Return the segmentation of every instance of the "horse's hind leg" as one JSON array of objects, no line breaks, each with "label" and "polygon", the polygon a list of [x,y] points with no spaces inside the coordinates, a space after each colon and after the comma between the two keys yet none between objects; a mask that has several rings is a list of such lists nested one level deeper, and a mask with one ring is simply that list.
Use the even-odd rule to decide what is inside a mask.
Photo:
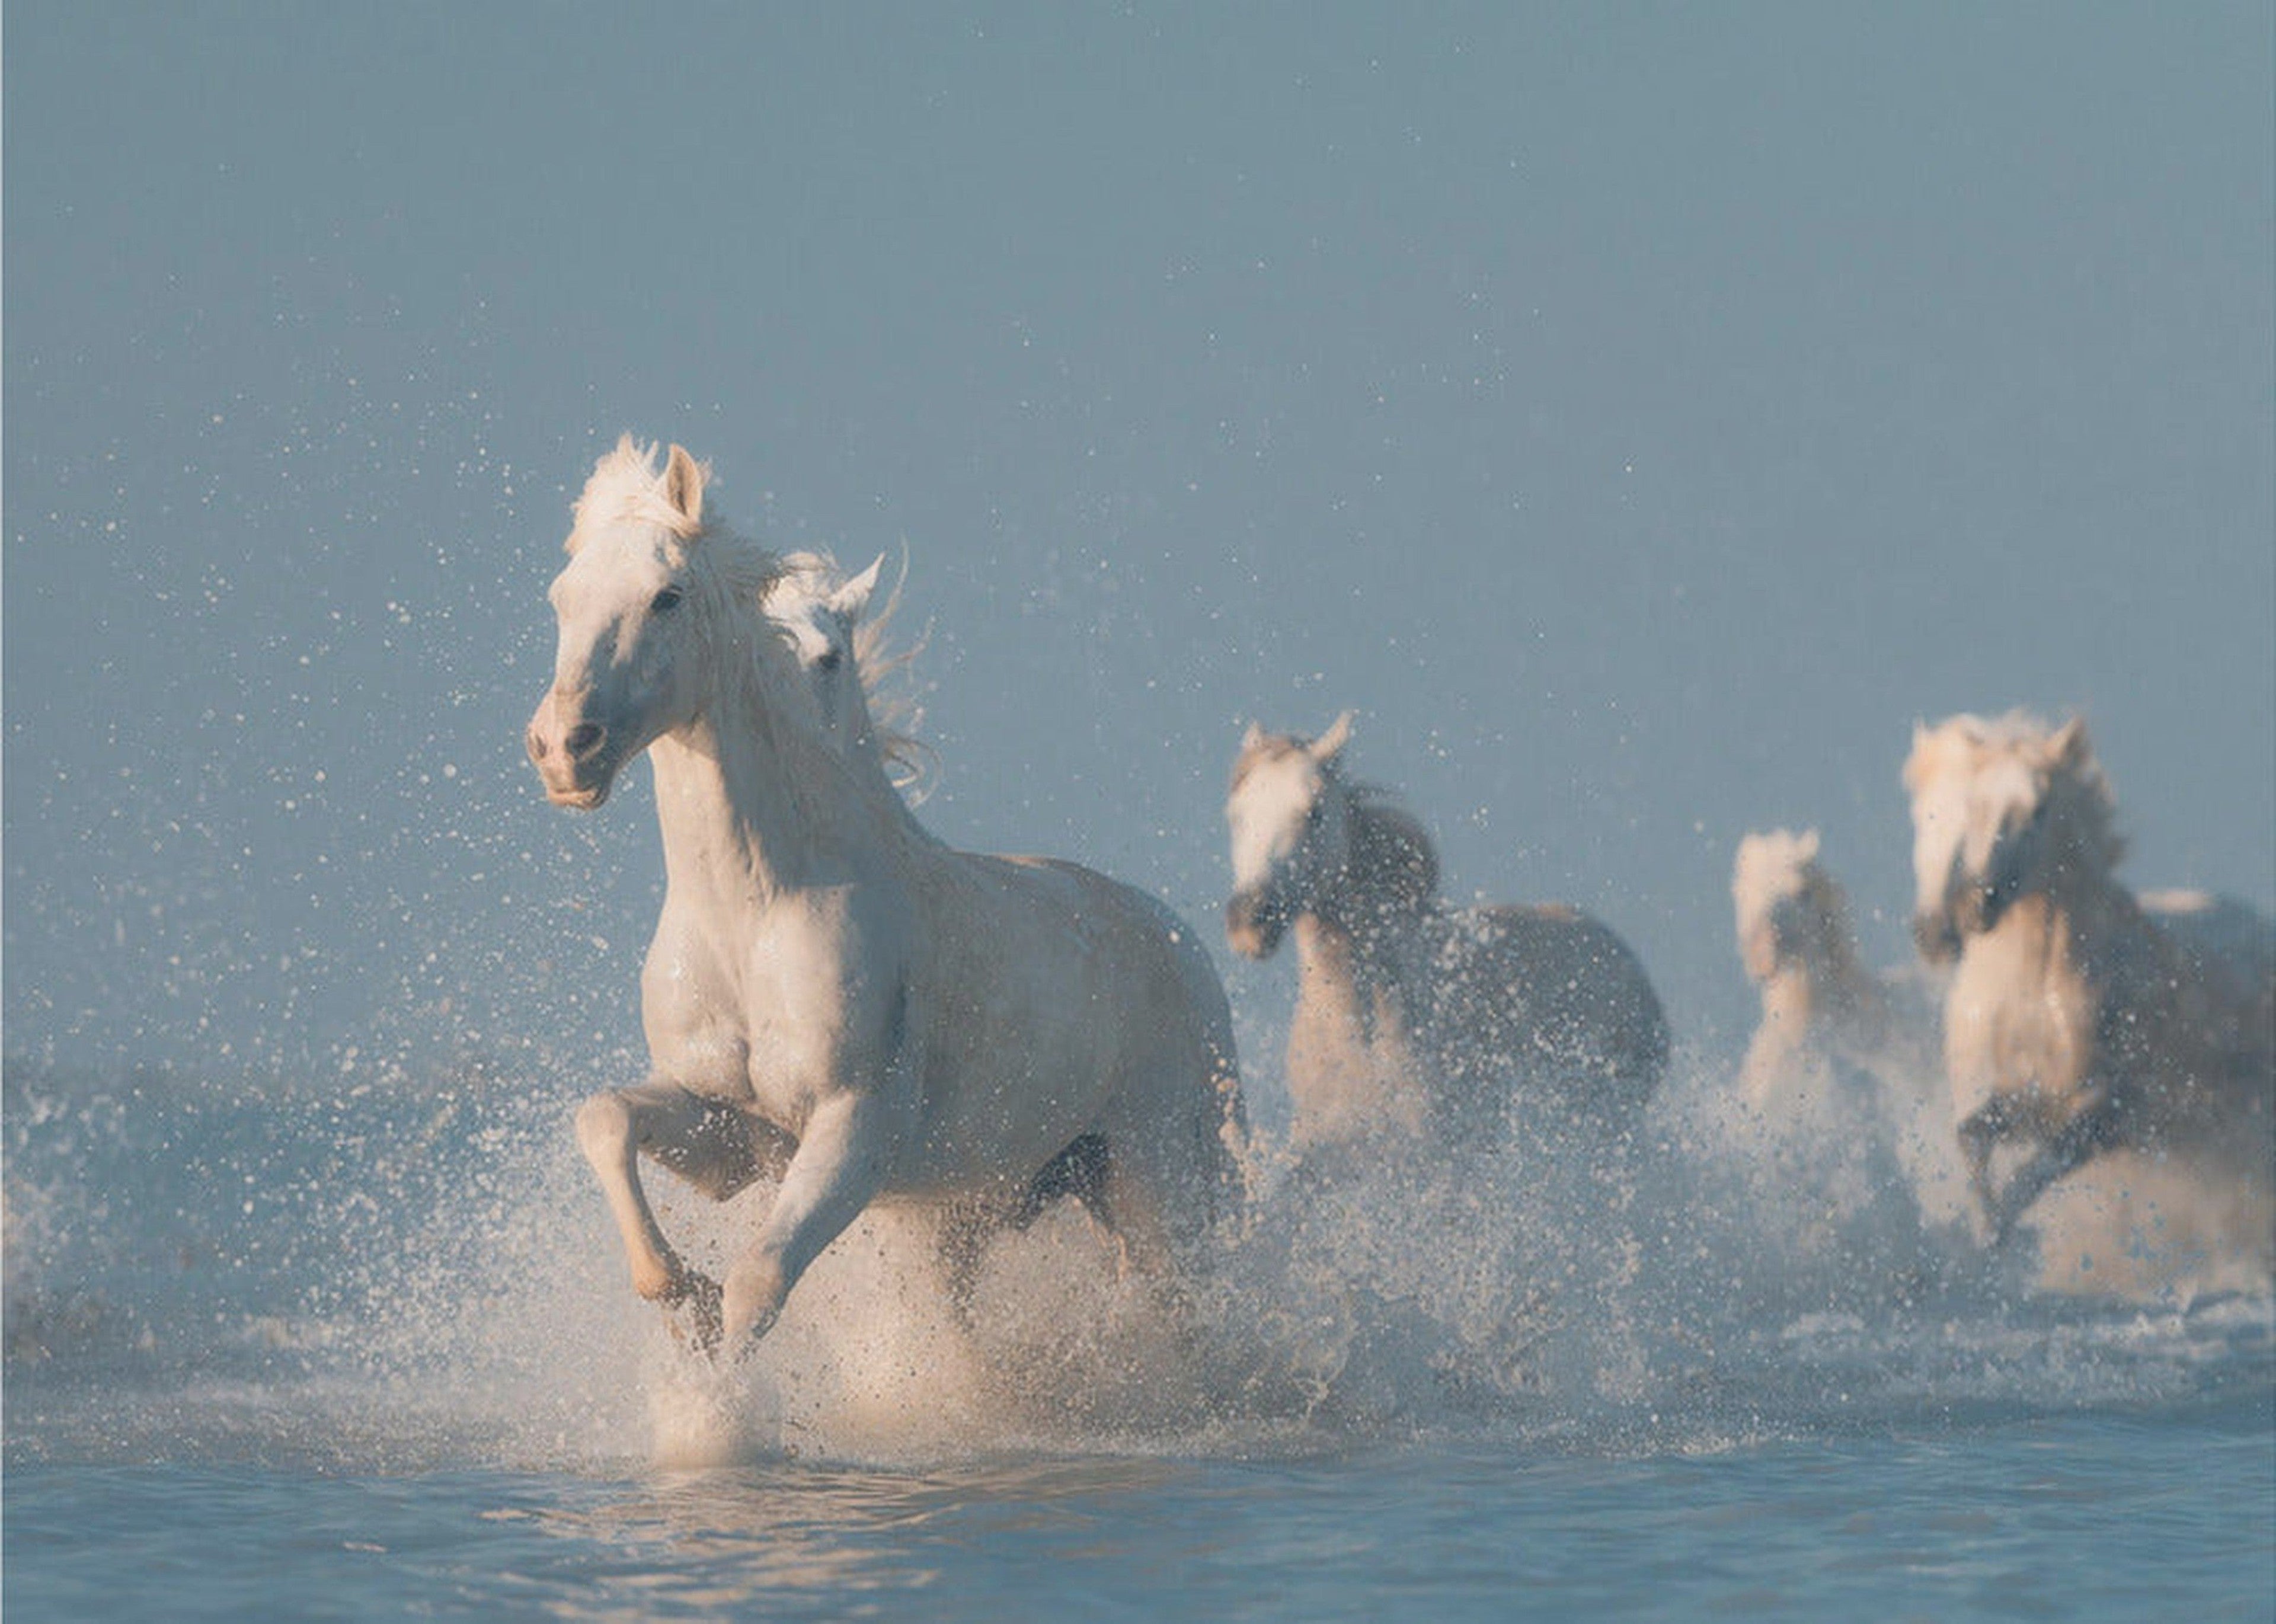
[{"label": "horse's hind leg", "polygon": [[1096,1221],[1112,1232],[1105,1185],[1110,1159],[1104,1136],[1093,1133],[1079,1135],[1034,1175],[1007,1210],[999,1201],[976,1198],[954,1204],[944,1216],[937,1248],[950,1302],[960,1324],[971,1329],[971,1309],[988,1241],[1004,1227],[1026,1232],[1052,1203],[1070,1195],[1081,1203]]},{"label": "horse's hind leg", "polygon": [[1013,1226],[1023,1231],[1032,1225],[1050,1203],[1070,1195],[1081,1202],[1098,1222],[1112,1227],[1107,1200],[1107,1182],[1111,1162],[1108,1142],[1099,1133],[1086,1133],[1073,1140],[1033,1177],[1010,1218]]},{"label": "horse's hind leg", "polygon": [[2013,1127],[2011,1115],[2004,1102],[1996,1097],[1957,1124],[1957,1136],[1970,1192],[1977,1207],[1980,1239],[1994,1247],[2004,1241],[2012,1216],[1994,1180],[1991,1160],[1999,1144],[2007,1136]]},{"label": "horse's hind leg", "polygon": [[770,1139],[766,1126],[730,1106],[667,1082],[654,1082],[591,1097],[577,1110],[575,1124],[579,1143],[597,1177],[624,1243],[634,1290],[643,1298],[673,1308],[684,1302],[693,1306],[698,1342],[716,1341],[719,1320],[719,1287],[686,1266],[662,1233],[641,1185],[636,1161],[643,1151],[711,1198],[725,1201],[782,1158],[784,1146]]}]

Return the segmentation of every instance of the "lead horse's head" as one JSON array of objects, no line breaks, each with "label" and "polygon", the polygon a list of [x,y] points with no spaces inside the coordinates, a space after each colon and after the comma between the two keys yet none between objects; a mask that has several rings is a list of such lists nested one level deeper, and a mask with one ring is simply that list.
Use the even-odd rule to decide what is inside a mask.
[{"label": "lead horse's head", "polygon": [[1958,715],[1932,728],[1917,725],[1903,772],[1915,831],[1916,940],[1923,959],[1938,963],[1956,956],[1968,937],[1993,930],[2015,899],[2109,870],[2120,855],[2109,790],[2078,717],[2053,729],[2023,712],[1992,719]]},{"label": "lead horse's head", "polygon": [[1316,899],[1322,887],[1347,867],[1351,840],[1349,801],[1334,771],[1334,762],[1351,737],[1352,714],[1347,710],[1317,739],[1266,733],[1252,724],[1235,764],[1226,807],[1234,891],[1225,909],[1228,940],[1236,952],[1253,959],[1267,958],[1276,950],[1287,925]]},{"label": "lead horse's head", "polygon": [[733,599],[755,599],[771,573],[772,559],[761,550],[707,530],[702,509],[708,470],[674,444],[659,473],[654,447],[636,444],[628,435],[597,463],[578,502],[565,566],[548,592],[558,622],[554,678],[527,729],[526,746],[551,801],[585,810],[604,802],[624,765],[656,740],[691,721],[703,706],[716,629]]}]

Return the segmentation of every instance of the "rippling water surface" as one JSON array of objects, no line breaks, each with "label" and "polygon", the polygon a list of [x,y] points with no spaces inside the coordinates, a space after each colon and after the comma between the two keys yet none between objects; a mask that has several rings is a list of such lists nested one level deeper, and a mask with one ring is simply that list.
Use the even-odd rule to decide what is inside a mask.
[{"label": "rippling water surface", "polygon": [[[1764,1155],[1675,1096],[1650,1146],[1605,1166],[1512,1148],[1448,1169],[1373,1169],[1319,1183],[1271,1169],[1256,1227],[1229,1242],[1223,1277],[1180,1318],[1116,1272],[1080,1217],[1058,1216],[992,1257],[969,1332],[938,1303],[923,1248],[888,1219],[863,1223],[816,1270],[759,1356],[725,1374],[696,1367],[625,1289],[611,1239],[550,1100],[495,1070],[324,1090],[57,1076],[15,1068],[9,1080],[4,1603],[12,1617],[1011,1617],[1069,1605],[1107,1617],[1823,1616],[2253,1619],[2276,1612],[2276,1311],[2268,1294],[2174,1276],[2164,1290],[2086,1297],[2048,1294],[2022,1258],[1993,1261],[1845,1158]],[[742,1214],[679,1200],[664,1221],[716,1252]],[[2134,1279],[2143,1256],[2095,1264]]]}]

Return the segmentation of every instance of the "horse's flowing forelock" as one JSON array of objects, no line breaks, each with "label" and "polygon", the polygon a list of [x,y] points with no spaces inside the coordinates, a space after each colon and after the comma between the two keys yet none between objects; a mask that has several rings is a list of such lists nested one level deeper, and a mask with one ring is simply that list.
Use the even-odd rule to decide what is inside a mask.
[{"label": "horse's flowing forelock", "polygon": [[[588,525],[596,527],[626,520],[661,526],[680,539],[691,539],[707,527],[681,512],[669,497],[664,473],[656,466],[659,445],[638,443],[628,434],[598,460],[574,506],[573,529],[566,546],[573,553]],[[697,494],[710,474],[708,465],[697,464]]]},{"label": "horse's flowing forelock", "polygon": [[2124,840],[2116,826],[2115,796],[2098,759],[2083,744],[2075,759],[2066,759],[2054,753],[2060,730],[2030,711],[2019,708],[1992,718],[1967,713],[1953,716],[1921,737],[1906,762],[1903,777],[1906,788],[1917,798],[1923,786],[1950,771],[1979,772],[1992,758],[2017,756],[2048,773],[2045,803],[2063,817],[2067,835],[2077,848],[2091,854],[2106,867],[2114,867],[2124,853]]},{"label": "horse's flowing forelock", "polygon": [[[626,522],[656,526],[684,543],[702,537],[704,544],[687,555],[717,584],[725,601],[755,618],[762,614],[763,595],[786,567],[783,560],[757,541],[737,532],[713,516],[692,518],[671,500],[667,473],[657,468],[658,445],[638,443],[628,434],[598,460],[573,508],[573,527],[565,547],[575,556],[591,529]],[[703,490],[711,474],[708,464],[696,463],[693,504],[702,514]]]}]

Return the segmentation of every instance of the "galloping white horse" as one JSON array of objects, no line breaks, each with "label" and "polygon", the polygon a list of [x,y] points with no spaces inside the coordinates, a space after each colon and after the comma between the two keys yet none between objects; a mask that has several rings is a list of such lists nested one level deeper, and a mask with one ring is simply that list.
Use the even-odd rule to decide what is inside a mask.
[{"label": "galloping white horse", "polygon": [[[1165,908],[1137,892],[1068,862],[955,853],[918,825],[871,752],[837,740],[780,626],[762,611],[782,561],[704,513],[705,469],[674,445],[663,469],[628,437],[599,461],[577,505],[567,564],[550,589],[559,624],[555,676],[527,730],[527,749],[554,803],[587,810],[603,804],[623,766],[645,749],[653,763],[669,883],[641,983],[652,1077],[582,1104],[576,1131],[616,1218],[639,1294],[691,1313],[696,1340],[739,1349],[766,1332],[811,1261],[868,1205],[890,1201],[975,1203],[1013,1218],[1057,1193],[1081,1194],[1143,1264],[1190,1260],[1239,1195],[1240,1099],[1228,1006],[1207,956]],[[765,1176],[779,1181],[769,1214],[717,1285],[685,1264],[661,1233],[640,1186],[641,1153],[718,1200]]]},{"label": "galloping white horse", "polygon": [[1894,1097],[1914,1096],[1937,1065],[1933,1013],[1919,1006],[1914,988],[1873,973],[1862,963],[1842,890],[1819,860],[1820,838],[1814,828],[1797,835],[1783,829],[1743,836],[1735,854],[1732,886],[1738,946],[1745,971],[1760,990],[1763,1013],[1741,1067],[1741,1085],[1749,1103],[1760,1112],[1802,1104],[1798,1097],[1823,1089],[1838,1073],[1862,1075]]},{"label": "galloping white horse", "polygon": [[1534,1108],[1558,1107],[1611,1133],[1628,1126],[1658,1081],[1669,1052],[1662,1006],[1627,945],[1600,922],[1566,906],[1450,907],[1438,898],[1437,854],[1421,825],[1378,791],[1347,781],[1338,763],[1352,731],[1348,711],[1316,740],[1248,729],[1234,768],[1226,809],[1235,891],[1226,907],[1226,934],[1238,952],[1267,958],[1293,923],[1300,953],[1300,996],[1288,1041],[1286,1074],[1295,1111],[1291,1136],[1300,1148],[1360,1139],[1389,1127],[1454,1142],[1498,1130],[1513,1092]]},{"label": "galloping white horse", "polygon": [[[2276,1146],[2276,960],[2262,922],[2259,952],[2211,951],[2202,932],[2159,923],[2113,876],[2121,849],[2110,789],[2078,719],[2053,730],[2020,711],[1992,721],[1966,714],[1916,732],[1904,772],[1916,830],[1916,941],[1931,962],[1958,958],[1945,1004],[1945,1055],[1961,1146],[1987,1235],[1997,1241],[2051,1184],[2098,1153],[2119,1149],[2177,1153],[2205,1166],[2265,1181]],[[2003,1186],[1994,1174],[1994,1152],[2018,1141],[2025,1154]]]}]

